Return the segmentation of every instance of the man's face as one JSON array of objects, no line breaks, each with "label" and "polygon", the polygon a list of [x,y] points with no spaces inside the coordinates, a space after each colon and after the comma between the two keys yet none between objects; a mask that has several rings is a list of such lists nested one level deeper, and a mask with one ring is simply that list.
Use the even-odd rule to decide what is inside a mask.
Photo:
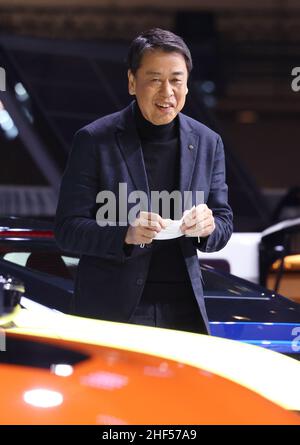
[{"label": "man's face", "polygon": [[158,50],[148,51],[143,55],[140,66],[135,75],[130,70],[128,71],[129,85],[129,93],[135,96],[140,109],[144,117],[153,124],[158,125],[166,124],[172,121],[182,109],[185,103],[186,94],[188,93],[187,84],[188,74],[185,60],[182,54],[175,52],[170,53]]}]

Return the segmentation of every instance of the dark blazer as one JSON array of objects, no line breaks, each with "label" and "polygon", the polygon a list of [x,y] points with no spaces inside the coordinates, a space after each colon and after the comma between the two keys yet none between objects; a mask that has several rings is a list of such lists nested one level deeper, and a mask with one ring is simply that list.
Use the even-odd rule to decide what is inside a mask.
[{"label": "dark blazer", "polygon": [[[135,124],[133,102],[122,111],[101,118],[81,129],[75,135],[72,149],[62,181],[56,217],[55,234],[58,245],[64,250],[81,255],[75,287],[75,313],[85,316],[123,322],[128,321],[140,299],[146,279],[152,251],[151,243],[143,248],[134,245],[129,256],[124,248],[124,240],[129,226],[101,227],[96,223],[96,214],[99,207],[96,202],[96,195],[102,190],[112,190],[118,197],[119,183],[127,183],[128,194],[135,190],[143,190],[149,195],[149,189],[142,151]],[[213,233],[206,239],[187,237],[180,238],[180,243],[197,302],[208,330],[208,321],[204,301],[201,274],[196,248],[206,252],[216,251],[225,246],[232,234],[232,212],[227,200],[227,186],[225,182],[225,169],[223,145],[220,136],[202,124],[180,113],[179,117],[180,139],[180,190],[204,191],[204,200],[214,213],[216,227]]]}]

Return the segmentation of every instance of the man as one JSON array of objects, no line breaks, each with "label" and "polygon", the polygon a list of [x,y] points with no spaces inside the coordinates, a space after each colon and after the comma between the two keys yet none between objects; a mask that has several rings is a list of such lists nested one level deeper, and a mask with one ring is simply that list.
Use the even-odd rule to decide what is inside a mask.
[{"label": "man", "polygon": [[[190,52],[181,38],[166,30],[153,29],[140,35],[132,42],[128,57],[128,77],[129,93],[137,99],[124,110],[97,120],[77,132],[67,167],[62,182],[55,229],[57,242],[62,249],[81,255],[75,287],[75,313],[90,317],[205,333],[210,331],[204,302],[201,272],[197,256],[197,248],[206,252],[218,250],[225,246],[232,233],[232,213],[227,201],[227,187],[225,181],[224,152],[221,138],[210,129],[181,113],[188,92],[187,83],[192,64]],[[181,229],[183,236],[168,240],[155,239],[167,226],[168,220],[175,217],[175,205],[171,206],[169,215],[165,215],[158,209],[152,210],[150,195],[153,191],[171,193],[176,190],[192,192],[192,206],[185,211]],[[129,211],[134,209],[128,195],[135,191],[144,192],[148,198],[149,209],[141,208],[135,219],[115,224],[103,224],[96,221],[100,199],[98,193],[104,190],[112,192],[118,204],[128,201]],[[203,192],[203,203],[198,203],[194,195],[199,191]],[[120,184],[126,184],[126,194],[120,192]]]}]

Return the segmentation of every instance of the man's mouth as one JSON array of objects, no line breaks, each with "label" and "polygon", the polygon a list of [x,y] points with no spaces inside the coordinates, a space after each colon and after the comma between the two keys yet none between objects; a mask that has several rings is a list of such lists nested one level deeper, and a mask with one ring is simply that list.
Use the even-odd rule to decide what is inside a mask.
[{"label": "man's mouth", "polygon": [[173,105],[169,103],[156,103],[156,106],[161,109],[163,110],[167,110],[174,107],[173,106]]}]

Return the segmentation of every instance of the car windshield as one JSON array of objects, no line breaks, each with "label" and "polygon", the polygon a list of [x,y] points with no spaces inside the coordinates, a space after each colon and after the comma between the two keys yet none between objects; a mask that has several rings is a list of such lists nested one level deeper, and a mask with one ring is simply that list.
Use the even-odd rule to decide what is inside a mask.
[{"label": "car windshield", "polygon": [[64,255],[58,252],[50,252],[46,250],[31,251],[30,248],[22,251],[13,250],[15,251],[5,252],[0,254],[2,259],[23,267],[26,267],[32,270],[49,274],[58,277],[73,280],[75,279],[76,272],[79,261],[79,257],[73,257],[69,255]]}]

